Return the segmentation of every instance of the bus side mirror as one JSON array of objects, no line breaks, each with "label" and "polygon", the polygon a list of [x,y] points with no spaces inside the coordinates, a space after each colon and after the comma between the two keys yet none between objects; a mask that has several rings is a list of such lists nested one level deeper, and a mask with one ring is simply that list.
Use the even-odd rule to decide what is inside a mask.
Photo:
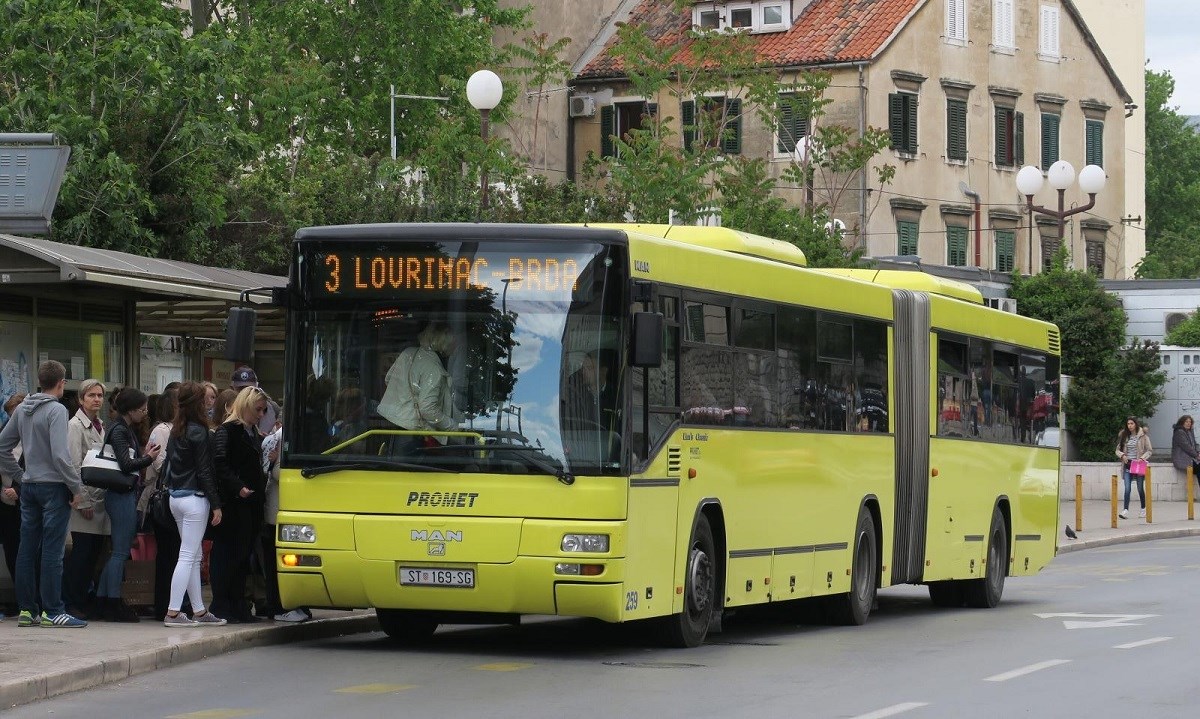
[{"label": "bus side mirror", "polygon": [[253,357],[253,349],[256,321],[256,311],[249,307],[231,307],[227,316],[224,355],[227,360],[249,362]]},{"label": "bus side mirror", "polygon": [[651,312],[634,312],[633,317],[633,342],[631,350],[631,363],[633,367],[648,368],[655,368],[660,367],[663,347],[663,338],[664,318],[662,314]]}]

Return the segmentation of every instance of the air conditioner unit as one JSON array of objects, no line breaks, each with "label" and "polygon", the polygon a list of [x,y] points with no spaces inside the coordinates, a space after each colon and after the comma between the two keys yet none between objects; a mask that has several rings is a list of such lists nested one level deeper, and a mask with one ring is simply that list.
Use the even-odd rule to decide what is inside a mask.
[{"label": "air conditioner unit", "polygon": [[1010,313],[1017,314],[1017,303],[1015,299],[1011,298],[986,298],[986,304],[991,308]]},{"label": "air conditioner unit", "polygon": [[1186,313],[1173,312],[1167,314],[1165,318],[1165,329],[1164,334],[1170,333],[1174,329],[1183,322],[1186,321],[1189,315]]},{"label": "air conditioner unit", "polygon": [[580,117],[594,117],[596,110],[596,103],[593,97],[586,95],[572,96],[569,101],[569,114],[571,118]]}]

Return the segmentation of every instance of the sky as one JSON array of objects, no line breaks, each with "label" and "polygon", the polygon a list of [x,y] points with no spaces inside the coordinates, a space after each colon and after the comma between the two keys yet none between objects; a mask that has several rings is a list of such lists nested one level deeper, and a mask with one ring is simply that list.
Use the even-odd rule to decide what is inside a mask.
[{"label": "sky", "polygon": [[1200,0],[1146,0],[1146,53],[1150,69],[1170,72],[1176,82],[1176,93],[1169,102],[1185,115],[1200,115]]}]

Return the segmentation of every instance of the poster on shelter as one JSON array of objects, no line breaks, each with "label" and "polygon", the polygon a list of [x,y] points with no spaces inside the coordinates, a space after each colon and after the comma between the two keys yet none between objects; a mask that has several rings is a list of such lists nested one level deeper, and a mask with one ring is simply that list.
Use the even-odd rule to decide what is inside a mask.
[{"label": "poster on shelter", "polygon": [[12,395],[30,392],[30,368],[27,359],[27,352],[31,351],[33,336],[33,326],[24,322],[0,321],[0,426],[8,420],[7,414],[3,409],[3,405]]}]

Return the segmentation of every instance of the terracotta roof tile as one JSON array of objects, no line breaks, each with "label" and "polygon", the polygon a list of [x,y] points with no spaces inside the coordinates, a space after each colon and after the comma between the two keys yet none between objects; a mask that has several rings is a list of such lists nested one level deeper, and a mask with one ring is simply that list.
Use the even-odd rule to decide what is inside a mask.
[{"label": "terracotta roof tile", "polygon": [[[776,66],[806,65],[869,60],[922,0],[813,0],[787,32],[755,34],[758,51],[763,61]],[[669,0],[643,0],[630,14],[627,23],[641,25],[660,46],[678,46],[677,58],[686,59],[690,42],[685,35],[692,24],[690,12],[677,13]],[[615,37],[598,56],[583,69],[579,77],[609,77],[623,75],[623,62],[610,53]]]}]

